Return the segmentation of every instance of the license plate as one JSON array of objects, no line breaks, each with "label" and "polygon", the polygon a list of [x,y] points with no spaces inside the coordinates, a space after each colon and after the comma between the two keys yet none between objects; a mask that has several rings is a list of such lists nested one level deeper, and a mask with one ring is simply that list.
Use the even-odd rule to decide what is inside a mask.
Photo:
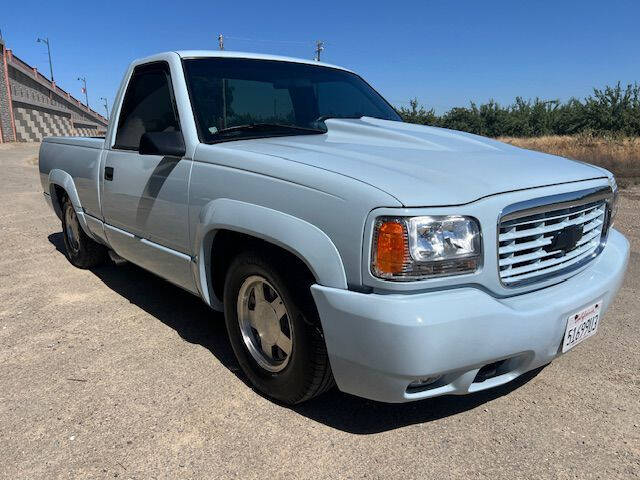
[{"label": "license plate", "polygon": [[602,299],[578,312],[576,312],[568,317],[563,343],[562,352],[564,353],[595,334],[597,330],[599,322],[602,303]]}]

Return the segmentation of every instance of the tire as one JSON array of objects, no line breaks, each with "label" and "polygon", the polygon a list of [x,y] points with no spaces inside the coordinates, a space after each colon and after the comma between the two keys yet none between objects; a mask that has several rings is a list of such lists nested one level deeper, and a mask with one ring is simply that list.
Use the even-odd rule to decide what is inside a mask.
[{"label": "tire", "polygon": [[64,242],[66,249],[66,256],[71,264],[79,268],[86,269],[101,265],[105,260],[107,255],[107,251],[106,247],[90,238],[84,231],[79,223],[75,210],[68,198],[64,198],[62,206],[62,226]]},{"label": "tire", "polygon": [[267,396],[287,404],[292,405],[306,401],[329,390],[334,383],[318,315],[309,289],[311,282],[298,273],[285,271],[283,267],[287,261],[275,255],[265,259],[265,255],[253,252],[247,252],[239,255],[233,260],[227,272],[224,287],[224,301],[225,321],[231,344],[239,365],[254,387]]}]

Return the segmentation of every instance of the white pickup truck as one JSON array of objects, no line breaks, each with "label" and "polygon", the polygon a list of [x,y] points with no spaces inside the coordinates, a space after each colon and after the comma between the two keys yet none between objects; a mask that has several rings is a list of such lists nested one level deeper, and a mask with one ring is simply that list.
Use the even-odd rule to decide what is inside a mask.
[{"label": "white pickup truck", "polygon": [[532,152],[466,133],[403,123],[394,109],[358,75],[340,67],[290,58],[222,52],[183,51],[159,54],[132,63],[122,81],[105,138],[46,138],[40,149],[40,175],[45,197],[61,220],[68,259],[76,267],[91,268],[106,260],[109,250],[202,298],[213,309],[224,310],[229,337],[241,368],[258,391],[291,405],[312,398],[335,385],[343,391],[386,402],[401,402],[448,394],[465,394],[500,385],[549,362],[597,332],[598,325],[621,284],[629,255],[628,241],[613,227],[618,191],[612,174],[601,168],[545,154]]}]

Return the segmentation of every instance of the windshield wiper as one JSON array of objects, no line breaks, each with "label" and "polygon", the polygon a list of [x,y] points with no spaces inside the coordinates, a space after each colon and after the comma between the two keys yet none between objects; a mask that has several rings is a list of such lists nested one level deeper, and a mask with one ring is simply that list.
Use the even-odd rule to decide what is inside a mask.
[{"label": "windshield wiper", "polygon": [[253,123],[251,124],[239,125],[226,128],[218,131],[213,135],[223,135],[238,132],[256,132],[279,131],[286,131],[314,133],[320,134],[323,133],[327,133],[324,130],[315,128],[292,125],[273,123]]},{"label": "windshield wiper", "polygon": [[328,119],[360,119],[365,115],[346,115],[330,114],[326,114],[328,115],[323,115],[317,118],[316,121],[321,122],[319,121],[324,121]]}]

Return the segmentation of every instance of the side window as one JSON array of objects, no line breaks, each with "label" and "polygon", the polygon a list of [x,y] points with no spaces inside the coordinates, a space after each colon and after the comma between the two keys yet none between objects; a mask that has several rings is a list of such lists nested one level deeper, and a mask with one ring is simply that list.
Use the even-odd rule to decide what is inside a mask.
[{"label": "side window", "polygon": [[139,67],[135,70],[129,83],[124,99],[119,119],[114,148],[133,150],[138,150],[141,136],[146,132],[180,131],[179,122],[174,106],[168,66],[160,64],[152,64]]}]

